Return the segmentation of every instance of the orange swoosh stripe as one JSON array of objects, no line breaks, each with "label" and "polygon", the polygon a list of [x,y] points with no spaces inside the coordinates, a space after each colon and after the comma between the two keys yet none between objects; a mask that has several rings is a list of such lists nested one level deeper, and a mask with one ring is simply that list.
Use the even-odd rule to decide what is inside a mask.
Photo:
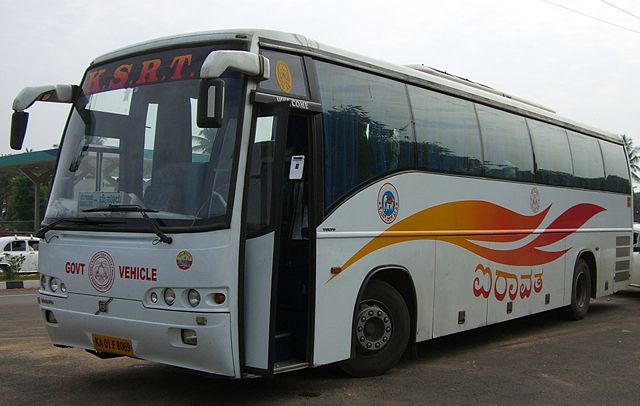
[{"label": "orange swoosh stripe", "polygon": [[[542,251],[541,248],[562,240],[576,231],[591,218],[606,209],[592,204],[578,204],[568,209],[552,222],[539,236],[520,248],[504,250],[498,250],[477,245],[471,241],[496,242],[514,242],[522,240],[533,233],[547,216],[551,206],[536,215],[526,216],[490,202],[472,200],[447,203],[426,209],[408,217],[390,227],[365,245],[342,266],[342,272],[365,256],[379,249],[395,244],[419,239],[445,241],[465,249],[491,261],[505,265],[522,266],[532,266],[548,263],[564,255],[570,248],[558,251]],[[474,230],[474,235],[450,235],[458,231],[467,231]],[[500,234],[485,234],[500,229]],[[399,232],[405,232],[407,236],[398,236]],[[333,275],[330,280],[338,275]]]}]

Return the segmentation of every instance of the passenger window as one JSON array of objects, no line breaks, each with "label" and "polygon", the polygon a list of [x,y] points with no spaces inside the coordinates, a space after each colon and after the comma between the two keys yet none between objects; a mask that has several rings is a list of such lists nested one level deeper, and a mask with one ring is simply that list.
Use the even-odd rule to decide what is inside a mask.
[{"label": "passenger window", "polygon": [[39,251],[39,241],[35,240],[30,240],[28,243],[29,246],[31,251]]},{"label": "passenger window", "polygon": [[339,199],[363,183],[393,172],[414,167],[412,126],[405,86],[401,83],[373,75],[323,62],[316,63],[323,107],[324,141],[325,207],[329,208]]},{"label": "passenger window", "polygon": [[536,181],[545,184],[561,186],[572,186],[573,169],[570,150],[566,131],[562,128],[548,124],[533,120],[527,120],[532,139],[533,149],[535,154],[536,164]]},{"label": "passenger window", "polygon": [[613,192],[630,193],[630,186],[629,171],[627,163],[627,157],[623,146],[602,140],[599,141],[603,157],[606,177],[605,180],[605,189]]},{"label": "passenger window", "polygon": [[7,243],[9,244],[6,244],[3,250],[3,251],[8,252],[12,251],[11,250],[11,243]]},{"label": "passenger window", "polygon": [[528,181],[533,181],[533,158],[528,130],[524,118],[492,108],[480,105],[476,105],[483,143],[485,175],[498,178]]},{"label": "passenger window", "polygon": [[482,171],[482,156],[480,138],[477,119],[471,102],[416,87],[409,86],[409,92],[414,113],[417,145],[418,168],[433,171],[481,175]]},{"label": "passenger window", "polygon": [[571,150],[574,173],[574,186],[583,188],[594,189],[602,189],[604,182],[604,173],[602,157],[598,142],[596,139],[588,137],[582,134],[571,131],[569,131],[569,142]]},{"label": "passenger window", "polygon": [[26,242],[22,240],[18,240],[20,241],[13,241],[12,244],[11,250],[14,251],[26,251]]}]

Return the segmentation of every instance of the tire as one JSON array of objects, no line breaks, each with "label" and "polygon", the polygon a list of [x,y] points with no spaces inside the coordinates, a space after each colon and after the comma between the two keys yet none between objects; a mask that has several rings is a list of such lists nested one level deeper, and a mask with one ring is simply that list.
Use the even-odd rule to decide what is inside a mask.
[{"label": "tire", "polygon": [[354,315],[352,338],[354,353],[351,359],[343,361],[338,365],[341,370],[352,377],[364,377],[384,374],[400,360],[408,344],[410,332],[410,315],[405,301],[396,289],[387,283],[379,280],[373,280],[367,286]]},{"label": "tire", "polygon": [[587,314],[589,309],[591,293],[591,283],[590,270],[589,266],[585,260],[581,258],[577,260],[573,273],[571,297],[571,304],[565,308],[565,315],[568,320],[582,320]]}]

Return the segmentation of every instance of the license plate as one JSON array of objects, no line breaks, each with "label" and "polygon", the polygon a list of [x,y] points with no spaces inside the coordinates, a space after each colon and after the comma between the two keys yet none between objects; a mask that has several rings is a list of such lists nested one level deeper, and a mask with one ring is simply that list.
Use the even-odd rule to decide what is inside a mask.
[{"label": "license plate", "polygon": [[134,356],[133,351],[132,341],[128,339],[124,339],[115,337],[100,335],[96,334],[92,334],[93,345],[96,351],[128,356],[132,357]]}]

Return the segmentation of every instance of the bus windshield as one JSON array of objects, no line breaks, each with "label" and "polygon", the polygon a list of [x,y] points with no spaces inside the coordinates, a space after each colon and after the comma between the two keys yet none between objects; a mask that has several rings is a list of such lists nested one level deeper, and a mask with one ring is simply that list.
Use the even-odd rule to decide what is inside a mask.
[{"label": "bus windshield", "polygon": [[[51,195],[45,217],[45,224],[63,218],[118,217],[118,227],[128,229],[146,229],[150,226],[137,212],[128,211],[94,212],[88,210],[116,205],[136,205],[142,208],[162,226],[177,229],[196,227],[227,227],[233,191],[231,184],[233,179],[243,77],[236,73],[225,75],[225,106],[223,126],[213,129],[200,129],[196,123],[199,69],[204,59],[215,46],[166,51],[128,58],[91,68],[83,79],[82,93],[73,107],[64,136]],[[74,227],[82,227],[97,222],[75,222]]]}]

